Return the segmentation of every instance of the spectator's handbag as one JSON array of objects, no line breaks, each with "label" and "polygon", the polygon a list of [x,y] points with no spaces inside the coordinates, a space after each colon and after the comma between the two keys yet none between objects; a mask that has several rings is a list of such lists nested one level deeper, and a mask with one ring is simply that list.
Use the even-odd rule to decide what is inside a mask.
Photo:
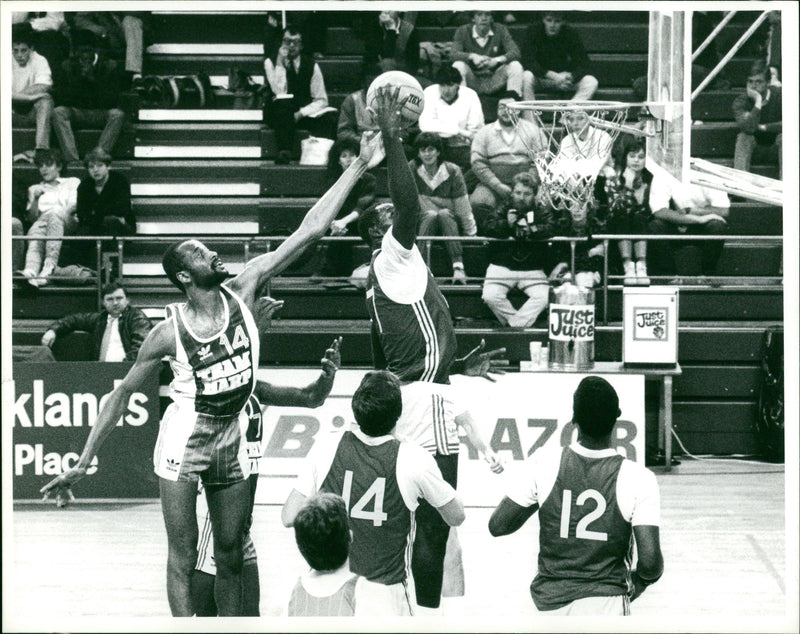
[{"label": "spectator's handbag", "polygon": [[442,66],[451,63],[452,42],[443,42],[425,41],[420,43],[420,63],[419,74],[430,79],[434,79]]},{"label": "spectator's handbag", "polygon": [[252,81],[248,73],[237,67],[232,67],[229,72],[228,81],[228,89],[234,96],[233,109],[263,109],[266,92],[265,86],[260,86]]},{"label": "spectator's handbag", "polygon": [[205,72],[192,75],[184,76],[145,76],[142,80],[139,92],[142,107],[146,108],[179,109],[190,109],[213,108],[215,104],[215,95],[208,76]]},{"label": "spectator's handbag", "polygon": [[301,152],[300,165],[326,165],[328,161],[328,156],[334,140],[311,136],[301,141]]}]

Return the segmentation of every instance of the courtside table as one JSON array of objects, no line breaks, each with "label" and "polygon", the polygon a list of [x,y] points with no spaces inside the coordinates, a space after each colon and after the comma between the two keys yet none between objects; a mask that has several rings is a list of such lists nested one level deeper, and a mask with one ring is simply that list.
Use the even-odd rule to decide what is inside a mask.
[{"label": "courtside table", "polygon": [[661,388],[659,394],[658,436],[659,450],[663,452],[665,459],[665,470],[669,471],[672,467],[672,399],[673,377],[678,376],[682,373],[679,363],[668,367],[626,366],[621,362],[595,362],[592,368],[587,370],[577,370],[573,368],[552,368],[541,365],[534,365],[529,361],[521,361],[519,369],[523,372],[553,373],[596,374],[617,374],[644,375],[645,380],[659,381]]}]

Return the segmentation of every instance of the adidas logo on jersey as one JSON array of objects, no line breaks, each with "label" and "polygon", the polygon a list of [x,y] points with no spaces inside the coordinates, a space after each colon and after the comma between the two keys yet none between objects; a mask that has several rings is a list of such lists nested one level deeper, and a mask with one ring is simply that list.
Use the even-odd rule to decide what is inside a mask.
[{"label": "adidas logo on jersey", "polygon": [[204,359],[212,355],[210,343],[209,345],[205,345],[200,348],[198,352],[199,358]]}]

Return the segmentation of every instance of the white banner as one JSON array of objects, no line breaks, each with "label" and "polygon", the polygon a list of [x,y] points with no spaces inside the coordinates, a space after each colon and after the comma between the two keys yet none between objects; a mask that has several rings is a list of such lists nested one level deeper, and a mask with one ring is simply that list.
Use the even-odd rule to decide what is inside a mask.
[{"label": "white banner", "polygon": [[[498,377],[494,383],[482,378],[455,376],[451,379],[465,407],[469,408],[485,440],[496,450],[506,466],[506,472],[498,476],[490,472],[486,464],[462,437],[458,490],[467,506],[495,506],[503,496],[505,478],[532,452],[542,446],[556,444],[567,445],[577,433],[571,423],[573,393],[584,374],[509,373]],[[365,371],[342,370],[337,375],[333,390],[326,403],[317,409],[268,407],[264,416],[264,458],[261,462],[262,480],[256,497],[259,503],[284,503],[302,464],[320,434],[337,433],[354,422],[350,405],[353,394]],[[622,413],[615,429],[615,446],[622,455],[640,462],[644,462],[644,432],[645,428],[644,375],[606,374],[605,378],[613,385],[619,396]],[[317,370],[259,370],[258,377],[278,385],[305,386],[318,376]]]}]

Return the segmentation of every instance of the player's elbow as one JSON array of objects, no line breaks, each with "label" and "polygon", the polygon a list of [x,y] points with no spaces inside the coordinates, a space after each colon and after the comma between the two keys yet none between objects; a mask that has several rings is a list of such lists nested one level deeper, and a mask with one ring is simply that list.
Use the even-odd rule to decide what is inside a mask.
[{"label": "player's elbow", "polygon": [[460,526],[465,521],[465,513],[463,504],[459,497],[455,497],[451,501],[440,507],[438,509],[442,517],[447,524],[452,527]]}]

